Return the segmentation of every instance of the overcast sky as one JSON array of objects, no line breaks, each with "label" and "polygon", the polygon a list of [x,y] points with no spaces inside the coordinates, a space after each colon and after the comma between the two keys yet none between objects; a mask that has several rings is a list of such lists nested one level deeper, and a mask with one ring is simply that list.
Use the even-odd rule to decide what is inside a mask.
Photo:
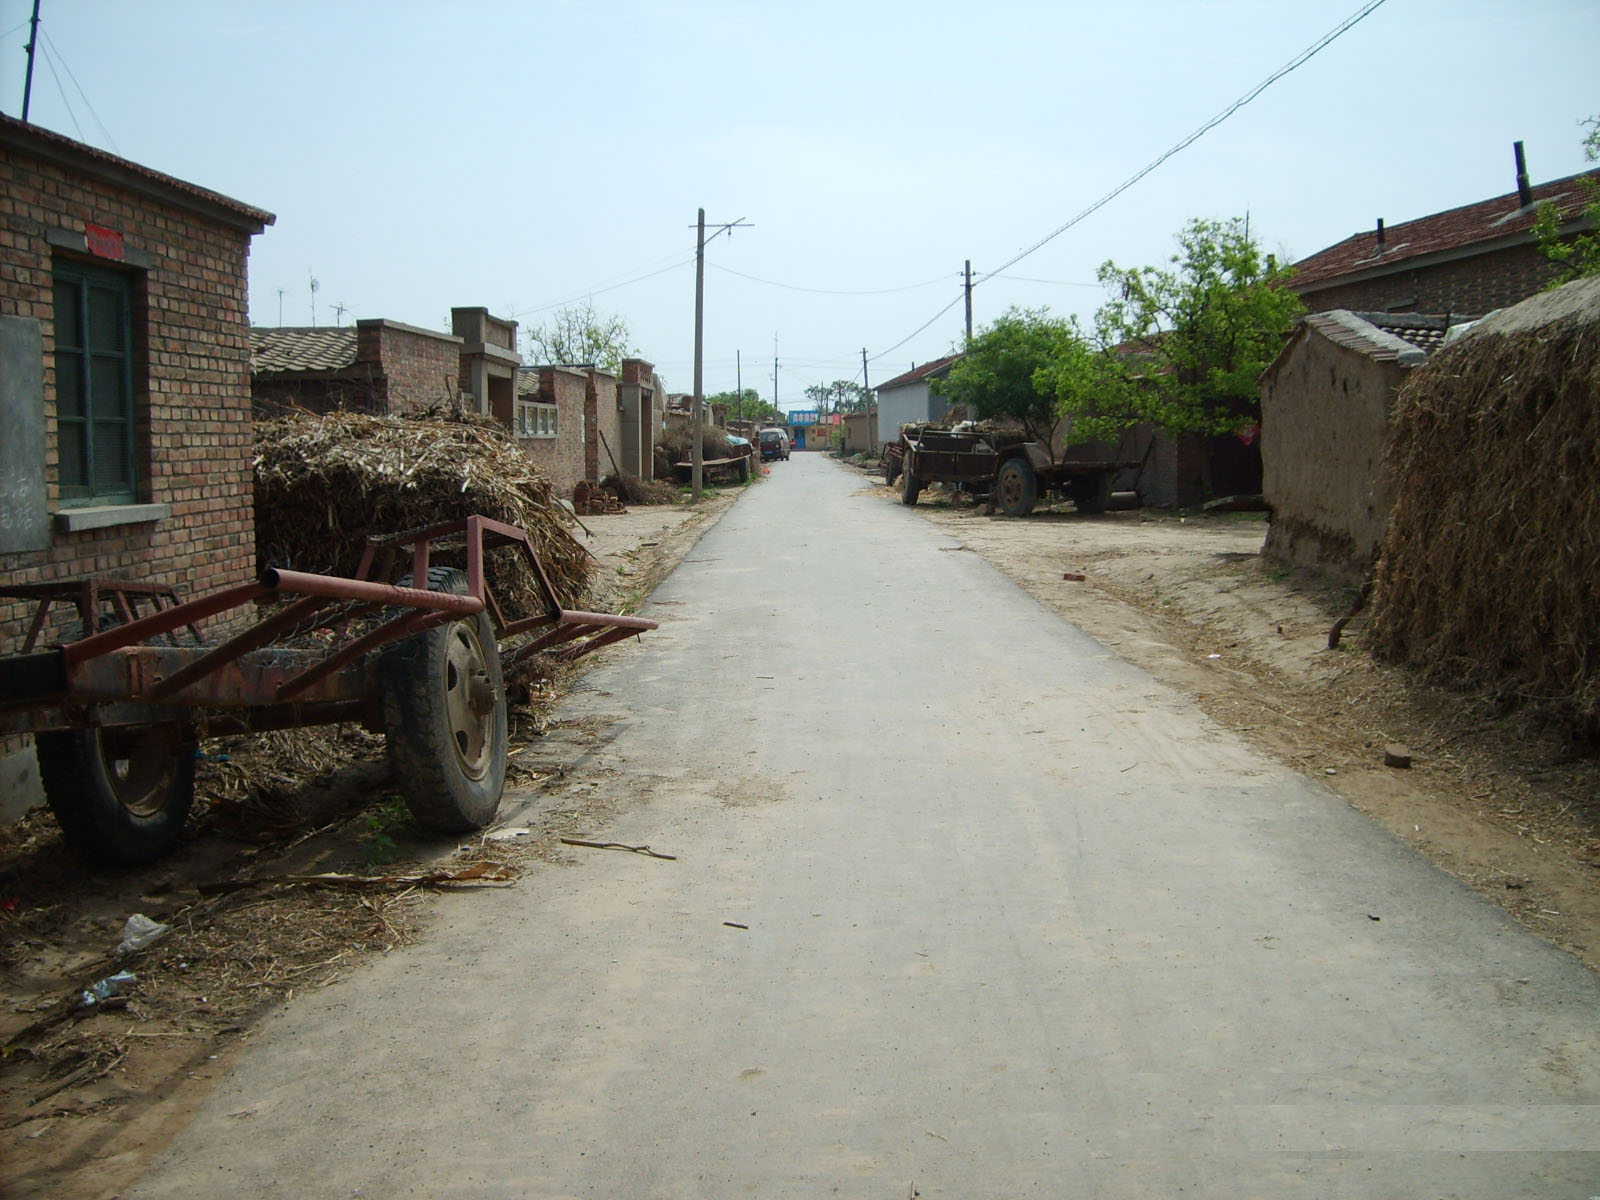
[{"label": "overcast sky", "polygon": [[[356,0],[44,0],[31,117],[39,125],[274,212],[278,221],[253,243],[250,271],[254,323],[311,324],[314,276],[317,324],[379,316],[442,330],[452,305],[479,305],[532,326],[575,298],[620,315],[673,391],[692,390],[695,215],[752,226],[707,247],[705,392],[733,388],[738,351],[744,383],[771,399],[775,337],[780,408],[799,408],[805,385],[860,376],[865,347],[874,384],[951,350],[962,336],[961,268],[972,260],[978,326],[1015,304],[1089,316],[1101,300],[1096,266],[1158,263],[1187,219],[1244,216],[1265,248],[1293,261],[1384,220],[1391,224],[1514,190],[1513,141],[1524,140],[1534,183],[1584,170],[1579,119],[1600,112],[1600,0],[1390,0],[1110,203],[994,278],[991,273],[1135,174],[1366,6],[1366,0],[1218,0],[736,2]],[[29,0],[0,0],[0,110],[21,115]]]}]

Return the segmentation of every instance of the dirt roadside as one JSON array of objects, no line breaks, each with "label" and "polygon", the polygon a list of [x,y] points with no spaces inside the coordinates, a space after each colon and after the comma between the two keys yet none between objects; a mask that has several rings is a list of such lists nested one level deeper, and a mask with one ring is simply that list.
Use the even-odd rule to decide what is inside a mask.
[{"label": "dirt roadside", "polygon": [[[578,668],[515,711],[507,810],[532,791],[559,796],[538,821],[519,820],[515,838],[498,840],[496,831],[459,843],[421,836],[389,785],[381,738],[356,729],[270,735],[207,744],[197,772],[200,798],[180,852],[153,867],[117,872],[90,869],[62,844],[53,820],[43,809],[0,831],[0,975],[7,999],[0,1011],[0,1039],[7,1048],[0,1075],[0,1195],[95,1200],[115,1196],[180,1128],[269,1012],[358,968],[363,960],[421,937],[440,903],[471,903],[471,888],[506,885],[536,861],[562,861],[561,836],[585,836],[604,819],[561,765],[592,733],[553,716],[560,695],[582,676]],[[710,492],[698,505],[635,507],[622,514],[586,517],[576,534],[597,561],[590,605],[610,612],[632,612],[738,497],[729,490]],[[114,951],[135,912],[174,928],[149,948],[119,959]],[[85,1011],[77,1003],[82,989],[123,969],[138,977],[125,994]],[[389,880],[379,884],[304,882],[324,874]],[[419,881],[427,873],[477,876],[457,883]]]},{"label": "dirt roadside", "polygon": [[[1337,649],[1328,649],[1330,627],[1350,609],[1356,590],[1266,567],[1259,554],[1266,532],[1265,514],[1194,515],[1134,510],[1084,517],[1066,502],[1019,520],[988,514],[938,490],[925,492],[917,513],[1007,574],[1035,598],[1155,677],[1195,699],[1212,718],[1336,793],[1539,935],[1600,970],[1600,755],[1462,696],[1415,684],[1404,671],[1378,667],[1364,650],[1365,613],[1348,622]],[[899,494],[867,473],[862,498],[895,503]],[[1392,747],[1410,752],[1410,768],[1385,766],[1385,750]]]}]

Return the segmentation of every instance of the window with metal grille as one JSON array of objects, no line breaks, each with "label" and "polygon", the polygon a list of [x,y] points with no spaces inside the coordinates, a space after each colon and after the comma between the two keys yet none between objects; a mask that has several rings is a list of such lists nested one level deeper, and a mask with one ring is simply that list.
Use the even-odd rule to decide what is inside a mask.
[{"label": "window with metal grille", "polygon": [[128,276],[76,263],[57,261],[54,271],[54,359],[60,502],[65,505],[131,502],[137,500],[131,330],[132,287]]}]

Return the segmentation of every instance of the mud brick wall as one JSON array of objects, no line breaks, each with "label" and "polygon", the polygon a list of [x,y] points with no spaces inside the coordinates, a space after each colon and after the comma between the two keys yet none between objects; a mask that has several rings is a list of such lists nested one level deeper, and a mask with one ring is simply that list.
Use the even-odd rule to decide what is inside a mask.
[{"label": "mud brick wall", "polygon": [[[246,580],[255,573],[247,260],[251,234],[262,226],[245,215],[207,216],[217,205],[193,204],[177,180],[141,187],[138,168],[92,151],[104,171],[78,169],[76,144],[43,138],[45,153],[37,153],[28,128],[6,121],[0,153],[0,313],[37,320],[43,342],[45,485],[52,530],[43,549],[0,554],[0,579],[22,585],[96,574],[168,582],[190,595]],[[55,416],[53,262],[74,259],[130,276],[132,288],[133,366],[138,504],[170,505],[170,512],[120,523],[108,508],[108,526],[68,532],[61,527]],[[27,604],[0,600],[0,654],[17,650],[32,609]],[[90,254],[86,226],[102,227],[122,236],[121,259]],[[131,187],[113,180],[133,175]]]},{"label": "mud brick wall", "polygon": [[1392,402],[1407,369],[1393,362],[1380,362],[1319,337],[1301,335],[1280,361],[1261,379],[1263,492],[1273,511],[1263,554],[1269,561],[1313,567],[1354,583],[1368,576],[1381,548],[1393,502],[1394,483],[1382,459]]},{"label": "mud brick wall", "polygon": [[1398,312],[1481,316],[1497,308],[1510,306],[1543,290],[1556,275],[1556,267],[1530,244],[1397,272],[1378,278],[1342,284],[1301,294],[1310,313],[1346,308],[1353,311]]}]

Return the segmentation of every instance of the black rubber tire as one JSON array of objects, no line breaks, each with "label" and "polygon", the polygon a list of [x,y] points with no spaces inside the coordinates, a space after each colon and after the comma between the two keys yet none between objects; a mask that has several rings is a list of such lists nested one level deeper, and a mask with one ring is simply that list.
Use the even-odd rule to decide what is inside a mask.
[{"label": "black rubber tire", "polygon": [[[486,612],[422,632],[380,651],[378,670],[388,759],[393,777],[411,814],[420,825],[439,833],[461,834],[484,827],[496,816],[504,788],[508,741],[506,695],[494,631]],[[428,590],[467,594],[467,576],[452,567],[429,570]]]},{"label": "black rubber tire", "polygon": [[994,492],[995,500],[999,508],[1008,515],[1014,517],[1024,517],[1030,514],[1036,505],[1038,496],[1038,483],[1036,474],[1031,465],[1023,458],[1017,457],[1006,460],[995,477]]},{"label": "black rubber tire", "polygon": [[923,485],[909,469],[903,469],[900,488],[900,496],[902,504],[909,506],[915,505]]},{"label": "black rubber tire", "polygon": [[1112,491],[1112,476],[1107,472],[1090,479],[1078,479],[1073,481],[1072,494],[1075,505],[1080,513],[1096,515],[1105,513],[1109,508]]},{"label": "black rubber tire", "polygon": [[894,487],[900,473],[900,460],[891,456],[885,456],[882,465],[882,472],[886,486]]},{"label": "black rubber tire", "polygon": [[124,726],[42,733],[36,736],[36,752],[47,801],[67,841],[90,861],[107,866],[138,866],[155,861],[177,848],[194,796],[195,744],[179,724]]},{"label": "black rubber tire", "polygon": [[748,456],[740,460],[735,469],[736,478],[741,483],[748,482],[751,477],[751,469]]}]

